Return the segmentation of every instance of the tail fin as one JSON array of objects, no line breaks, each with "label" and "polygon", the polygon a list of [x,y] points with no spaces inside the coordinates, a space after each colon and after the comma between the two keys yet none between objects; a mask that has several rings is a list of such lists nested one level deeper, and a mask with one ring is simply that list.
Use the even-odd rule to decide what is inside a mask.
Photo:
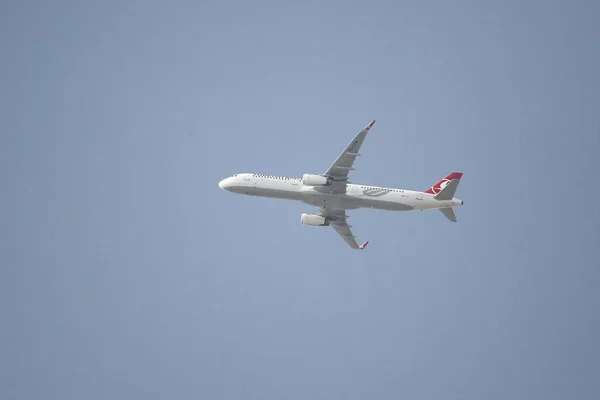
[{"label": "tail fin", "polygon": [[[424,192],[427,193],[436,195],[439,193],[453,180],[460,180],[463,174],[464,173],[456,172],[452,172],[443,179],[438,182]],[[449,197],[452,198],[452,196]]]},{"label": "tail fin", "polygon": [[437,200],[452,200],[453,198],[460,180],[456,179],[454,179],[444,186],[440,192],[433,196]]}]

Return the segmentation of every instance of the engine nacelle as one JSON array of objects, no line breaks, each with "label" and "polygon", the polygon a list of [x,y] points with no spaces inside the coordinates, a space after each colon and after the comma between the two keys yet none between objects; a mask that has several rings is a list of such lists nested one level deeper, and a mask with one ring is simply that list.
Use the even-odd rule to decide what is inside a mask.
[{"label": "engine nacelle", "polygon": [[301,222],[303,225],[314,226],[327,226],[331,223],[330,222],[329,218],[314,214],[302,213],[301,216]]},{"label": "engine nacelle", "polygon": [[319,175],[308,174],[304,174],[303,177],[303,184],[309,186],[326,186],[331,184],[332,179],[330,178]]}]

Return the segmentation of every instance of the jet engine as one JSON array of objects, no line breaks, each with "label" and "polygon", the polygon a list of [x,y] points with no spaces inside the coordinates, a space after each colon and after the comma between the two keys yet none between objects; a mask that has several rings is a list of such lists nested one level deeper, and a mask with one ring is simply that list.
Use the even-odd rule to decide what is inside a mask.
[{"label": "jet engine", "polygon": [[331,184],[332,179],[324,176],[318,175],[308,174],[304,174],[303,177],[303,184],[309,186],[326,186]]},{"label": "jet engine", "polygon": [[302,213],[301,216],[301,222],[303,225],[312,226],[327,226],[331,223],[328,217],[324,217],[319,215],[313,214]]}]

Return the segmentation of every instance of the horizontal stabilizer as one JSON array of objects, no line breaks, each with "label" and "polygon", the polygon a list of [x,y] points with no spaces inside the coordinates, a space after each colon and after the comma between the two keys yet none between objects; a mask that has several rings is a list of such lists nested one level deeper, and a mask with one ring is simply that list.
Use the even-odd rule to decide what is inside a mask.
[{"label": "horizontal stabilizer", "polygon": [[458,185],[460,181],[459,179],[453,179],[446,184],[442,186],[441,191],[433,197],[437,200],[452,200],[456,191]]},{"label": "horizontal stabilizer", "polygon": [[449,221],[453,222],[457,222],[456,216],[453,209],[451,208],[441,208],[439,209],[442,213]]}]

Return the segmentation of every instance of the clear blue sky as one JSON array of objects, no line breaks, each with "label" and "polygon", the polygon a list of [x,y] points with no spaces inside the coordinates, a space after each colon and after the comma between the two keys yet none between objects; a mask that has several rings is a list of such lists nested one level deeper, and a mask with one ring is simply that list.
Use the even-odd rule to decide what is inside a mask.
[{"label": "clear blue sky", "polygon": [[[5,1],[0,7],[0,205],[0,397],[4,399],[462,399],[600,399],[600,262],[599,156],[600,147],[600,4],[596,1],[377,1],[373,2],[189,1]],[[453,225],[437,211],[404,213],[362,210],[350,213],[359,240],[372,240],[366,252],[351,251],[332,229],[301,227],[299,213],[313,210],[306,204],[240,196],[218,189],[218,180],[241,171],[293,176],[324,172],[350,139],[372,119],[378,119],[352,172],[353,182],[423,190],[452,170],[465,172],[456,196],[466,201]]]}]

